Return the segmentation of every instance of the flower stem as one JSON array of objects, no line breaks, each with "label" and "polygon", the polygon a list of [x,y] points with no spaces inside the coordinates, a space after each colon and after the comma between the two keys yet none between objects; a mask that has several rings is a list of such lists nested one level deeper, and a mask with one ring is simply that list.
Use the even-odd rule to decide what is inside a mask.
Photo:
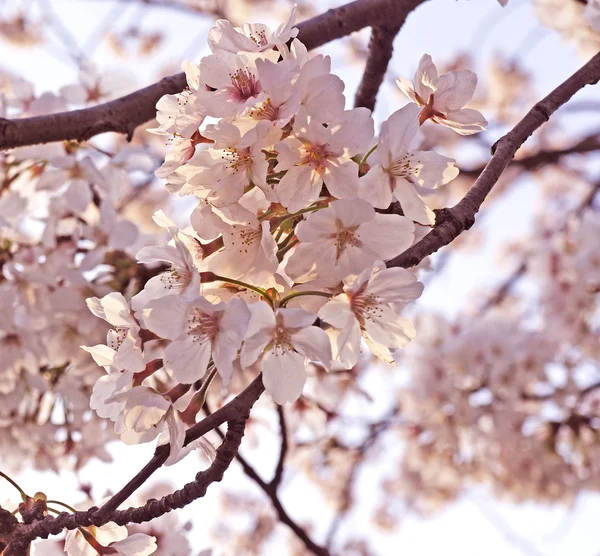
[{"label": "flower stem", "polygon": [[377,149],[378,145],[379,144],[375,144],[365,155],[362,159],[360,165],[360,166],[364,165],[371,154]]},{"label": "flower stem", "polygon": [[320,205],[316,206],[310,207],[303,209],[284,217],[279,223],[279,227],[287,221],[296,217],[303,214],[317,211],[327,207],[329,205]]},{"label": "flower stem", "polygon": [[273,212],[272,210],[268,210],[258,217],[258,220],[261,221],[269,217],[273,214]]},{"label": "flower stem", "polygon": [[273,301],[264,289],[257,287],[242,281],[217,275],[215,275],[215,280],[233,284],[254,291],[266,299],[273,308]]},{"label": "flower stem", "polygon": [[288,295],[283,298],[279,303],[280,307],[284,307],[289,301],[297,297],[310,295],[315,296],[320,296],[329,298],[333,297],[333,294],[317,291],[302,291],[298,292],[295,292]]},{"label": "flower stem", "polygon": [[[56,500],[46,500],[47,505],[48,504],[53,504],[57,505],[62,506],[74,513],[78,511],[66,503]],[[47,508],[51,511],[52,511],[52,508]]]},{"label": "flower stem", "polygon": [[[283,258],[285,254],[299,243],[300,243],[298,239],[294,239],[294,240],[290,242],[284,247],[279,250],[277,254],[277,257],[280,262]],[[287,243],[287,237],[284,242],[285,243]]]},{"label": "flower stem", "polygon": [[27,500],[27,496],[23,489],[12,479],[7,475],[4,473],[0,471],[0,477],[4,478],[6,480],[16,488],[19,492],[23,501]]},{"label": "flower stem", "polygon": [[279,244],[278,245],[278,250],[280,250],[285,249],[288,244],[295,238],[295,234],[291,231],[286,238]]}]

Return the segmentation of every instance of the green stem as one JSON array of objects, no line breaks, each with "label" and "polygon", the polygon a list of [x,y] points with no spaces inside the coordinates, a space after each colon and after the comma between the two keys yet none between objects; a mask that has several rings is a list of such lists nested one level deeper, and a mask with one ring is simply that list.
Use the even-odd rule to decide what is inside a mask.
[{"label": "green stem", "polygon": [[0,471],[0,477],[4,478],[6,480],[16,488],[19,492],[23,501],[26,501],[27,497],[27,496],[23,489],[12,479],[7,475],[4,473]]},{"label": "green stem", "polygon": [[[284,231],[283,228],[280,227],[277,232],[276,236],[275,237],[275,242],[278,243],[282,236]],[[294,234],[289,234],[292,235]]]},{"label": "green stem", "polygon": [[362,159],[361,161],[361,165],[365,164],[370,155],[377,149],[378,145],[379,144],[375,144],[365,155]]},{"label": "green stem", "polygon": [[273,308],[273,301],[264,289],[251,285],[242,281],[217,275],[215,275],[215,280],[230,283],[254,291],[266,299]]},{"label": "green stem", "polygon": [[310,295],[315,296],[320,296],[330,298],[334,295],[325,292],[315,291],[302,291],[300,292],[295,292],[288,295],[283,298],[279,303],[280,307],[284,307],[289,301],[297,297]]},{"label": "green stem", "polygon": [[272,210],[268,210],[260,216],[258,218],[259,221],[261,221],[270,216],[274,213],[273,212]]},{"label": "green stem", "polygon": [[[56,500],[46,500],[47,505],[48,504],[53,504],[57,505],[62,506],[74,513],[78,511],[66,503]],[[50,508],[47,509],[51,510]]]},{"label": "green stem", "polygon": [[290,231],[290,232],[286,238],[280,243],[282,244],[278,244],[278,250],[285,249],[290,242],[295,238],[295,235],[293,231]]},{"label": "green stem", "polygon": [[319,206],[311,207],[303,209],[287,216],[282,219],[279,223],[278,225],[280,226],[285,223],[285,222],[298,216],[306,213],[313,212],[320,210],[327,207],[327,205],[321,205]]},{"label": "green stem", "polygon": [[[287,252],[298,244],[300,243],[298,239],[295,239],[292,241],[287,245],[278,251],[277,255],[278,261],[279,259],[280,263],[284,256]],[[284,243],[288,242],[287,241],[287,237],[285,242]]]}]

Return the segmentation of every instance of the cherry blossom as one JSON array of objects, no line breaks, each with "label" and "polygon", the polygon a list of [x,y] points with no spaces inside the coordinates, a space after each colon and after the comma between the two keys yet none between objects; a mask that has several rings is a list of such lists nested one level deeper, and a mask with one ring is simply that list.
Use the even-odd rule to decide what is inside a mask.
[{"label": "cherry blossom", "polygon": [[223,50],[237,54],[243,52],[259,52],[283,45],[298,35],[298,29],[294,27],[296,11],[295,3],[291,11],[288,21],[280,25],[276,30],[272,32],[265,24],[243,24],[241,28],[233,26],[228,20],[222,19],[216,21],[214,27],[208,32],[208,45],[214,53]]},{"label": "cherry blossom", "polygon": [[116,554],[124,556],[148,556],[157,550],[156,538],[142,533],[137,533],[129,535],[126,527],[109,523],[100,527],[93,526],[71,530],[67,534],[65,541],[65,553],[70,556],[96,556],[100,554]]},{"label": "cherry blossom", "polygon": [[266,303],[260,302],[251,306],[252,316],[241,352],[241,364],[245,369],[260,360],[264,385],[277,404],[294,401],[300,396],[306,379],[306,363],[310,360],[317,361],[328,367],[331,357],[330,341],[324,331],[313,325],[316,319],[315,315],[301,309],[278,309],[274,312]]},{"label": "cherry blossom", "polygon": [[419,120],[421,124],[429,119],[436,123],[450,128],[462,135],[470,135],[484,130],[487,125],[485,118],[476,110],[463,107],[473,96],[477,83],[477,77],[473,72],[466,70],[451,71],[438,77],[438,72],[430,56],[426,54],[421,58],[414,79],[414,87],[406,78],[400,78],[396,80],[398,86],[410,100],[420,106],[424,107],[420,113]]},{"label": "cherry blossom", "polygon": [[200,66],[200,81],[211,88],[210,92],[203,92],[202,99],[207,115],[215,117],[234,117],[242,114],[246,108],[252,107],[260,98],[262,87],[258,79],[256,64],[258,60],[266,59],[275,62],[279,57],[279,53],[273,50],[260,53],[235,54],[221,50],[201,59]]},{"label": "cherry blossom", "polygon": [[419,128],[418,118],[419,108],[413,103],[392,114],[382,125],[378,146],[369,161],[371,167],[367,174],[360,178],[360,196],[377,208],[388,208],[394,196],[400,203],[405,216],[421,224],[430,225],[435,222],[435,216],[418,193],[415,186],[432,189],[449,182],[459,174],[453,160],[429,151],[412,151],[410,147]]},{"label": "cherry blossom", "polygon": [[297,225],[296,234],[300,243],[291,256],[285,268],[288,275],[298,282],[305,282],[318,276],[334,283],[338,282],[350,274],[358,274],[375,262],[384,258],[392,258],[402,252],[412,244],[414,237],[414,224],[407,218],[397,215],[376,213],[372,205],[361,199],[344,199],[332,202],[329,207],[309,215],[307,219]]},{"label": "cherry blossom", "polygon": [[150,300],[173,294],[187,295],[193,297],[199,293],[200,285],[200,278],[194,262],[194,258],[184,243],[179,237],[182,233],[175,226],[170,226],[169,230],[172,236],[172,241],[155,246],[149,246],[141,249],[136,255],[138,262],[146,264],[160,262],[171,264],[169,269],[151,278],[140,292],[132,298],[131,305],[134,311],[140,312]]},{"label": "cherry blossom", "polygon": [[139,335],[139,326],[136,320],[131,316],[129,306],[122,294],[118,292],[112,292],[101,299],[95,298],[90,298],[86,300],[88,307],[93,314],[109,322],[114,328],[109,331],[107,337],[107,345],[100,345],[85,348],[94,358],[98,364],[117,370],[126,369],[137,373],[146,367],[141,349],[141,341]]},{"label": "cherry blossom", "polygon": [[180,194],[184,195],[195,189],[205,190],[198,196],[206,197],[214,206],[222,206],[236,202],[243,196],[245,188],[253,184],[261,188],[268,197],[275,198],[266,182],[268,166],[263,150],[279,140],[280,132],[272,127],[268,122],[260,122],[242,136],[239,129],[234,125],[222,120],[218,125],[208,125],[203,134],[214,141],[213,148],[199,152],[190,162],[189,166],[194,170],[194,174],[188,180],[188,185],[181,189]]},{"label": "cherry blossom", "polygon": [[399,348],[405,346],[416,334],[414,327],[410,322],[398,316],[398,312],[408,303],[419,297],[423,290],[423,286],[412,273],[400,268],[386,269],[384,264],[378,264],[371,268],[364,270],[360,275],[350,277],[344,280],[344,292],[328,301],[319,311],[319,317],[337,329],[335,345],[339,360],[349,369],[357,363],[360,347],[361,334],[374,354],[388,363],[394,362],[389,348]]},{"label": "cherry blossom", "polygon": [[172,340],[165,350],[165,367],[172,372],[175,379],[179,382],[190,384],[202,378],[208,366],[211,356],[219,373],[225,382],[228,382],[233,372],[233,361],[235,360],[248,324],[250,313],[245,302],[240,299],[233,299],[226,303],[212,304],[202,297],[191,300],[185,300],[178,296],[169,295],[149,302],[144,309],[144,321],[150,330],[163,338]]},{"label": "cherry blossom", "polygon": [[373,136],[373,123],[368,109],[360,108],[344,112],[340,119],[324,127],[321,122],[311,119],[305,109],[301,108],[295,118],[292,135],[277,144],[275,148],[278,154],[278,164],[274,171],[287,171],[275,188],[279,201],[291,212],[295,212],[311,204],[319,197],[323,183],[327,186],[330,194],[338,198],[356,197],[358,192],[358,166],[351,158],[357,154],[366,151]]},{"label": "cherry blossom", "polygon": [[235,279],[243,279],[247,282],[262,285],[273,276],[279,265],[276,255],[277,245],[270,230],[270,224],[266,221],[261,222],[248,210],[239,207],[237,211],[238,222],[228,224],[222,221],[219,226],[221,231],[224,244],[224,249],[215,254],[208,263],[208,268],[215,273]]}]

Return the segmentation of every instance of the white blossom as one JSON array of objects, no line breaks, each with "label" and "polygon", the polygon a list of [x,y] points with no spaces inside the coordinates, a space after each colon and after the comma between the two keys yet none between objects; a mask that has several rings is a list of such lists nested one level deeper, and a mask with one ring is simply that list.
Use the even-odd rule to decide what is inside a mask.
[{"label": "white blossom", "polygon": [[344,292],[328,301],[319,311],[319,317],[337,329],[335,346],[339,361],[349,368],[357,364],[362,335],[374,354],[388,363],[394,363],[390,349],[404,347],[415,335],[414,325],[397,314],[407,303],[419,297],[424,287],[411,272],[401,268],[386,269],[382,263],[363,271],[360,275],[350,277],[344,280]]},{"label": "white blossom", "polygon": [[295,401],[300,395],[306,379],[306,363],[310,360],[317,361],[328,367],[331,357],[331,349],[329,339],[323,330],[313,325],[316,319],[315,315],[301,309],[278,309],[274,312],[264,301],[252,305],[252,316],[241,352],[241,364],[245,369],[259,360],[265,387],[277,404]]},{"label": "white blossom", "polygon": [[233,366],[250,318],[250,313],[245,302],[240,299],[233,299],[226,303],[212,304],[202,297],[188,300],[173,295],[150,301],[144,309],[144,321],[150,330],[163,338],[172,340],[165,350],[165,367],[173,373],[173,377],[179,382],[190,384],[203,377],[212,355],[216,368],[223,379],[227,384],[233,372]]},{"label": "white blossom", "polygon": [[429,151],[412,151],[411,146],[419,129],[418,115],[420,109],[414,104],[410,104],[393,114],[382,125],[378,146],[369,160],[371,167],[367,174],[360,178],[360,196],[377,208],[387,208],[394,197],[399,201],[406,217],[421,224],[430,225],[435,222],[435,216],[420,196],[415,186],[432,189],[449,182],[459,174],[454,164],[454,160]]},{"label": "white blossom", "polygon": [[410,219],[397,215],[386,215],[376,213],[372,205],[361,199],[344,199],[333,202],[327,208],[311,214],[297,226],[296,233],[300,243],[291,256],[285,268],[287,274],[298,282],[304,282],[320,277],[334,283],[340,282],[346,276],[360,273],[377,261],[394,257],[410,247],[414,238],[414,225]]},{"label": "white blossom", "polygon": [[419,117],[421,123],[429,119],[436,123],[450,128],[462,135],[470,135],[484,130],[487,125],[485,118],[476,110],[463,107],[473,96],[477,83],[477,76],[469,70],[463,70],[451,71],[440,76],[430,56],[426,54],[421,59],[414,78],[414,85],[404,78],[400,78],[396,80],[398,86],[411,101],[423,107]]}]

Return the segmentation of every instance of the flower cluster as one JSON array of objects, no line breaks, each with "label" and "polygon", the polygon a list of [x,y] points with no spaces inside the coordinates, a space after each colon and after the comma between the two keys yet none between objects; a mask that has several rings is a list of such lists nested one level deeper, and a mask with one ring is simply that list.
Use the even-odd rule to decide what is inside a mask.
[{"label": "flower cluster", "polygon": [[[403,79],[399,84],[413,102],[392,114],[374,140],[374,123],[367,108],[344,109],[343,82],[330,73],[330,58],[320,55],[311,57],[298,38],[291,14],[289,21],[273,31],[261,24],[236,28],[223,19],[208,34],[212,53],[196,64],[184,62],[188,86],[181,94],[164,96],[157,104],[159,126],[149,131],[172,140],[172,149],[155,175],[165,178],[168,190],[197,200],[188,228],[180,229],[160,211],[154,219],[170,233],[169,242],[140,250],[136,258],[143,263],[161,262],[169,267],[129,301],[117,293],[87,300],[92,312],[112,324],[106,344],[86,348],[109,373],[96,383],[91,407],[115,422],[115,431],[127,442],[144,442],[168,429],[174,462],[184,444],[184,423],[193,423],[211,379],[217,374],[226,386],[238,368],[262,372],[265,387],[278,404],[298,400],[306,380],[306,365],[313,362],[327,369],[349,369],[356,365],[363,341],[378,358],[393,364],[393,351],[406,345],[416,335],[413,325],[399,315],[403,308],[421,294],[423,287],[411,271],[386,267],[385,263],[414,244],[416,225],[432,226],[436,218],[419,193],[451,181],[458,173],[453,160],[414,145],[421,124],[429,120],[467,134],[482,130],[486,122],[478,112],[463,107],[473,94],[477,77],[466,69],[439,76],[429,55],[422,58],[413,86]],[[170,389],[156,387],[155,372],[164,372],[177,384]]]}]

